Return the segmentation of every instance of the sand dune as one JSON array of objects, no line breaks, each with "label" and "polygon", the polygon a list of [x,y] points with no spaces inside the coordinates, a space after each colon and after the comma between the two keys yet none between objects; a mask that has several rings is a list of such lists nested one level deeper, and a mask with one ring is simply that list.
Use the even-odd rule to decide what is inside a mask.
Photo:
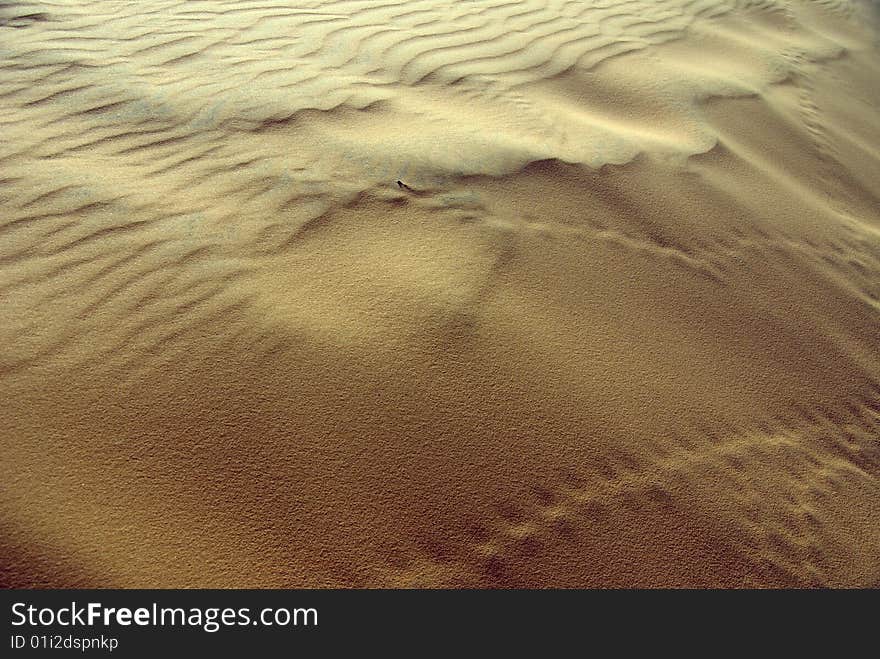
[{"label": "sand dune", "polygon": [[880,21],[877,3],[823,0],[504,0],[131,2],[57,0],[0,4],[0,347],[0,557],[3,586],[233,587],[868,586],[880,582]]}]

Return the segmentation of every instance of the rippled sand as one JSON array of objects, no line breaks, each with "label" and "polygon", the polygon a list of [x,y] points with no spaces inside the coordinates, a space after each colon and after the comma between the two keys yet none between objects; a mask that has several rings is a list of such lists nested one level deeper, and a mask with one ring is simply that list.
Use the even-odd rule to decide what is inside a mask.
[{"label": "rippled sand", "polygon": [[0,584],[7,586],[241,587],[864,586],[880,584],[880,21],[877,3],[815,0],[502,0],[137,2],[59,0],[0,4],[0,519]]}]

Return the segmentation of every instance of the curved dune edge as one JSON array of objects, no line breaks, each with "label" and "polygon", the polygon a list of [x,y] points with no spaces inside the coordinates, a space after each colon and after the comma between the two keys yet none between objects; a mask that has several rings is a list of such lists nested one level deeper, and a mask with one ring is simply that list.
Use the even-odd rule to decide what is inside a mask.
[{"label": "curved dune edge", "polygon": [[[458,45],[357,29],[335,16],[313,18],[328,43],[353,43],[315,102],[284,87],[337,55],[302,56],[304,71],[270,73],[259,49],[224,73],[270,80],[261,105],[207,85],[201,91],[227,101],[212,115],[195,94],[167,94],[167,113],[138,113],[94,86],[86,55],[63,49],[39,67],[59,89],[25,86],[35,70],[6,66],[0,96],[14,140],[4,147],[0,280],[4,298],[0,383],[7,405],[0,448],[0,552],[12,558],[0,574],[6,586],[726,586],[865,586],[880,579],[880,232],[878,52],[860,5],[840,2],[671,3],[645,24],[639,3],[589,22],[550,21],[534,3],[519,30],[541,35],[532,51],[511,50],[492,16],[454,18]],[[183,90],[210,52],[229,65],[233,45],[275,44],[283,24],[253,10],[248,32],[222,22],[190,39],[131,39],[138,76],[155,68]],[[37,53],[47,43],[20,17],[11,47]],[[66,19],[71,34],[92,29],[86,16]],[[118,15],[119,24],[137,35],[138,16]],[[85,57],[79,68],[54,68],[71,57]]]}]

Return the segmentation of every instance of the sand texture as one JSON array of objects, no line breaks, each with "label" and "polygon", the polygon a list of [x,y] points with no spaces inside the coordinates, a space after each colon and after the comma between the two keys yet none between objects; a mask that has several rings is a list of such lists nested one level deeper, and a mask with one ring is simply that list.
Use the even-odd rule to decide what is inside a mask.
[{"label": "sand texture", "polygon": [[0,585],[50,587],[848,587],[880,584],[880,3],[839,0],[315,0],[119,1],[2,1],[0,15]]}]

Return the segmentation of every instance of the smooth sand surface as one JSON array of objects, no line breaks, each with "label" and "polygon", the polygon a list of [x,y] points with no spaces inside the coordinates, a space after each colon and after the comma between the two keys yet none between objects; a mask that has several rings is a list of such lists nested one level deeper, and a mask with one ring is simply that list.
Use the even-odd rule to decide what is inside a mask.
[{"label": "smooth sand surface", "polygon": [[880,583],[880,11],[877,3],[824,0],[504,0],[135,2],[50,0],[0,5],[0,582],[5,586],[230,587],[865,586]]}]

